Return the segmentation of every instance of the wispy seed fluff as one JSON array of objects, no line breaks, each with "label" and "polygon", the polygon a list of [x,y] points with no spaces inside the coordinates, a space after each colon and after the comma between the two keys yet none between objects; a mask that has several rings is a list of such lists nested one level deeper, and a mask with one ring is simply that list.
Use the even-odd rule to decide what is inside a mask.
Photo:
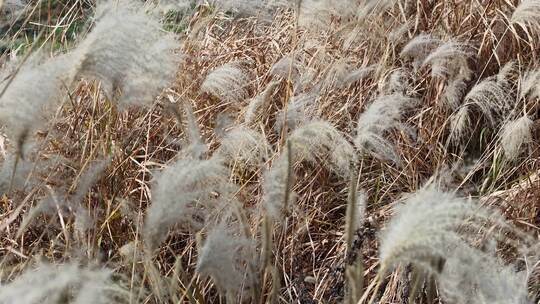
[{"label": "wispy seed fluff", "polygon": [[527,116],[524,116],[520,118],[509,122],[504,126],[500,135],[501,145],[503,149],[505,156],[509,159],[514,159],[519,156],[522,148],[524,146],[532,141],[532,136],[531,129],[533,125],[533,121]]},{"label": "wispy seed fluff", "polygon": [[271,18],[273,14],[278,8],[282,7],[286,7],[290,4],[285,0],[226,0],[219,0],[215,2],[216,6],[221,10],[231,12],[235,14],[240,17],[257,16],[259,20],[266,20]]},{"label": "wispy seed fluff", "polygon": [[266,215],[275,220],[281,220],[290,210],[297,195],[293,191],[292,186],[294,181],[293,162],[291,151],[287,148],[273,161],[271,168],[264,173],[263,180],[263,193],[262,203],[263,209]]},{"label": "wispy seed fluff", "polygon": [[264,121],[265,115],[268,111],[272,99],[272,95],[277,91],[279,84],[278,80],[273,82],[269,83],[262,93],[252,98],[247,106],[244,111],[244,122],[248,125],[252,125],[260,121]]},{"label": "wispy seed fluff", "polygon": [[237,103],[243,101],[250,96],[248,88],[251,80],[249,75],[240,62],[230,62],[211,71],[207,76],[201,86],[201,91],[221,99],[222,101],[230,103]]},{"label": "wispy seed fluff", "polygon": [[528,303],[527,278],[525,271],[520,272],[516,272],[514,265],[505,265],[502,260],[491,253],[483,252],[477,249],[466,246],[460,246],[453,248],[449,248],[444,265],[443,271],[437,276],[439,291],[442,298],[448,303]]},{"label": "wispy seed fluff", "polygon": [[227,295],[227,302],[238,302],[237,298],[242,297],[243,303],[250,295],[249,291],[256,287],[256,253],[253,241],[248,238],[239,227],[232,227],[224,223],[220,223],[211,229],[201,248],[197,261],[196,271],[201,275],[211,277],[220,292]]},{"label": "wispy seed fluff", "polygon": [[288,139],[290,143],[292,151],[292,160],[295,162],[307,161],[316,164],[321,163],[330,170],[346,178],[350,178],[351,170],[357,162],[356,155],[353,145],[349,143],[345,136],[332,125],[329,122],[318,120],[306,124],[298,128],[291,133]]},{"label": "wispy seed fluff", "polygon": [[295,60],[293,60],[292,56],[285,56],[273,64],[269,72],[271,76],[280,77],[284,79],[288,79],[290,74],[290,80],[294,83],[299,79],[300,75],[300,70],[299,63]]},{"label": "wispy seed fluff", "polygon": [[434,273],[441,271],[430,262],[434,259],[445,258],[448,248],[465,245],[466,234],[470,233],[476,236],[488,231],[490,223],[503,223],[502,217],[494,211],[486,209],[471,201],[459,198],[453,194],[440,191],[430,185],[421,189],[407,199],[404,204],[398,206],[395,210],[395,214],[384,231],[381,238],[380,257],[384,270],[390,270],[400,263],[414,263]]},{"label": "wispy seed fluff", "polygon": [[298,22],[300,26],[304,27],[309,30],[327,30],[331,24],[332,20],[332,17],[347,18],[351,18],[354,14],[355,10],[358,6],[355,1],[347,0],[338,1],[320,0],[304,0],[299,2]]},{"label": "wispy seed fluff", "polygon": [[120,1],[112,1],[99,5],[96,12],[94,28],[80,44],[74,52],[77,57],[81,76],[100,80],[105,91],[109,97],[116,97],[119,92],[118,101],[122,106],[137,105],[150,105],[163,89],[170,85],[175,76],[178,61],[177,56],[173,52],[179,45],[172,36],[161,31],[160,23],[144,12],[142,6],[130,1],[122,0]]},{"label": "wispy seed fluff", "polygon": [[48,59],[42,59],[39,53],[31,56],[20,68],[18,73],[12,72],[7,79],[0,79],[0,92],[5,92],[0,98],[0,123],[4,125],[7,133],[18,149],[22,149],[23,143],[34,129],[39,127],[46,122],[52,112],[61,102],[65,92],[72,82],[74,75],[71,69],[71,57],[63,55]]},{"label": "wispy seed fluff", "polygon": [[450,40],[439,46],[426,57],[423,63],[424,66],[430,65],[432,69],[432,75],[451,78],[461,72],[462,67],[467,66],[467,59],[474,55],[470,46],[464,43]]},{"label": "wispy seed fluff", "polygon": [[51,304],[64,303],[68,298],[70,303],[81,304],[91,303],[102,304],[129,302],[129,292],[111,280],[111,271],[106,269],[101,269],[85,268],[75,264],[71,264],[55,265],[43,263],[38,263],[37,267],[28,269],[22,274],[12,281],[0,287],[0,303],[5,304],[17,303],[20,304]]},{"label": "wispy seed fluff", "polygon": [[373,102],[359,117],[357,128],[357,134],[354,143],[359,150],[369,153],[380,159],[393,161],[399,164],[399,160],[392,143],[385,137],[390,130],[395,129],[407,129],[400,120],[407,110],[415,106],[418,102],[417,100],[400,94],[393,94],[391,95],[384,95],[377,98]]},{"label": "wispy seed fluff", "polygon": [[179,225],[189,230],[201,230],[206,222],[216,211],[223,201],[229,199],[234,187],[228,181],[228,170],[218,157],[207,160],[181,159],[166,168],[156,177],[152,187],[152,203],[147,212],[143,233],[144,239],[149,249],[153,251],[166,237],[169,229]]},{"label": "wispy seed fluff", "polygon": [[[81,234],[94,227],[94,222],[83,202],[85,196],[99,179],[107,167],[110,163],[110,158],[106,158],[89,164],[87,168],[81,173],[76,181],[77,183],[76,187],[72,189],[65,187],[50,191],[49,195],[42,199],[26,213],[19,227],[17,234],[20,236],[28,227],[36,217],[43,214],[52,215],[56,215],[60,209],[66,221],[70,216],[74,218],[74,227],[76,231]],[[73,189],[73,194],[69,191]]]},{"label": "wispy seed fluff", "polygon": [[520,98],[532,97],[530,98],[540,97],[540,70],[534,70],[526,72],[521,79]]},{"label": "wispy seed fluff", "polygon": [[321,85],[327,90],[337,89],[341,89],[346,87],[351,84],[369,77],[374,73],[376,69],[375,65],[353,69],[350,64],[343,60],[341,60],[331,65]]},{"label": "wispy seed fluff", "polygon": [[287,105],[286,109],[283,109],[277,113],[276,118],[275,126],[274,128],[278,133],[282,131],[285,126],[288,130],[292,130],[316,118],[317,114],[317,101],[319,97],[319,93],[316,91],[308,91],[310,92],[301,93],[292,97]]},{"label": "wispy seed fluff", "polygon": [[402,50],[399,56],[404,59],[411,59],[414,68],[416,69],[420,68],[422,64],[430,53],[435,49],[441,44],[440,40],[435,38],[428,34],[422,34],[417,36],[407,43]]},{"label": "wispy seed fluff", "polygon": [[265,137],[261,134],[251,129],[245,127],[239,126],[228,132],[222,140],[220,146],[216,152],[218,155],[231,164],[247,169],[257,169],[268,159],[268,155],[271,149]]},{"label": "wispy seed fluff", "polygon": [[492,127],[497,127],[500,123],[514,107],[516,99],[512,94],[512,86],[509,80],[502,76],[497,75],[487,78],[471,89],[471,91],[466,95],[464,104],[460,106],[457,112],[450,117],[451,135],[451,139],[457,142],[465,135],[470,127],[468,122],[472,119],[468,116],[473,114],[473,111],[483,116]]},{"label": "wispy seed fluff", "polygon": [[438,47],[425,58],[422,66],[431,66],[432,76],[445,78],[447,82],[445,90],[443,93],[443,104],[451,109],[456,109],[461,103],[463,95],[467,87],[467,82],[472,79],[473,73],[468,64],[468,59],[474,55],[471,47],[466,44],[454,41],[448,41]]},{"label": "wispy seed fluff", "polygon": [[540,2],[537,0],[523,0],[516,8],[511,18],[511,23],[520,25],[526,29],[527,27],[538,35],[540,32],[540,22],[538,17],[540,14]]}]

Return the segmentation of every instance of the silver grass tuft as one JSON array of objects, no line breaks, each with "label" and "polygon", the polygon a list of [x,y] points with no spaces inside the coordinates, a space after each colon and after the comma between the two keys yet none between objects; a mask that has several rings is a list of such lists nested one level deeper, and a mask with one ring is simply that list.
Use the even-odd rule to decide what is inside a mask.
[{"label": "silver grass tuft", "polygon": [[0,287],[0,303],[5,304],[10,304],[14,303],[23,304],[54,304],[63,303],[68,299],[75,304],[87,304],[91,303],[102,304],[129,303],[129,291],[123,288],[118,284],[111,280],[112,270],[87,268],[74,264],[55,265],[51,264],[39,263],[35,268],[27,270],[13,281]]},{"label": "silver grass tuft", "polygon": [[384,95],[377,98],[368,107],[365,112],[360,115],[357,127],[357,134],[354,143],[359,150],[370,153],[376,157],[385,160],[390,160],[399,164],[399,160],[392,143],[385,138],[386,133],[393,129],[406,129],[400,120],[407,110],[413,107],[417,104],[418,100],[399,94],[393,94],[391,95]]},{"label": "silver grass tuft", "polygon": [[378,15],[388,9],[396,3],[396,0],[366,0],[356,13],[356,17],[361,20],[369,17]]},{"label": "silver grass tuft", "polygon": [[362,67],[358,68],[348,72],[342,80],[343,82],[343,86],[346,86],[373,76],[373,75],[376,70],[377,65],[370,65],[372,66]]},{"label": "silver grass tuft", "polygon": [[532,98],[540,97],[540,70],[533,70],[525,72],[521,79],[520,98],[525,98],[529,96]]},{"label": "silver grass tuft", "polygon": [[222,293],[227,295],[227,302],[242,297],[244,301],[251,295],[247,292],[256,288],[256,274],[252,271],[256,269],[256,254],[254,242],[246,236],[240,228],[233,224],[229,225],[221,223],[211,229],[200,250],[197,262],[196,271],[203,276],[208,276],[212,278],[216,286]]},{"label": "silver grass tuft", "polygon": [[410,85],[409,81],[413,77],[409,71],[403,68],[398,68],[391,73],[387,80],[384,84],[381,90],[385,95],[400,94],[406,95],[410,89]]},{"label": "silver grass tuft", "polygon": [[528,303],[527,296],[527,277],[524,272],[516,272],[512,265],[505,265],[500,259],[495,256],[467,246],[459,246],[449,250],[442,273],[438,277],[439,287],[442,298],[447,302],[452,303],[494,303],[498,304],[509,303],[523,304]]},{"label": "silver grass tuft", "polygon": [[163,89],[170,85],[175,76],[178,56],[172,53],[179,46],[172,36],[162,33],[160,23],[144,12],[142,6],[130,1],[122,0],[108,2],[98,5],[95,18],[96,22],[94,27],[88,35],[79,45],[73,53],[78,61],[77,65],[81,76],[100,80],[105,91],[110,97],[115,97],[120,90],[118,101],[122,106],[137,105],[150,105]]},{"label": "silver grass tuft", "polygon": [[355,10],[358,6],[355,1],[349,0],[336,1],[326,0],[305,0],[299,1],[298,24],[303,27],[309,30],[316,30],[320,31],[327,30],[332,22],[332,17],[347,18],[353,17]]},{"label": "silver grass tuft", "polygon": [[463,73],[463,69],[468,69],[467,59],[473,56],[474,54],[471,47],[467,44],[451,40],[446,42],[438,47],[426,57],[422,65],[425,66],[430,65],[432,70],[432,75],[447,78],[453,78],[460,73]]},{"label": "silver grass tuft", "polygon": [[411,59],[414,68],[416,69],[420,68],[422,64],[429,55],[434,50],[441,44],[440,40],[435,38],[428,34],[422,34],[417,36],[407,43],[402,50],[399,57],[406,59]]},{"label": "silver grass tuft", "polygon": [[275,220],[279,220],[283,219],[284,215],[288,214],[294,202],[296,195],[293,191],[291,185],[293,184],[294,176],[292,168],[293,164],[291,149],[287,148],[273,161],[271,168],[264,173],[263,180],[263,196],[262,201],[264,210],[266,215]]},{"label": "silver grass tuft", "polygon": [[19,150],[22,146],[33,130],[39,127],[46,122],[49,115],[58,105],[62,100],[63,94],[71,84],[74,75],[71,69],[71,57],[66,55],[62,55],[46,60],[41,59],[40,53],[32,56],[22,64],[17,74],[15,70],[8,78],[0,83],[0,92],[4,92],[0,97],[0,123],[6,126],[6,131]]},{"label": "silver grass tuft", "polygon": [[[221,159],[216,157],[208,160],[180,159],[166,168],[156,177],[152,187],[152,203],[147,212],[143,232],[143,237],[148,247],[152,252],[166,237],[169,230],[178,224],[191,230],[200,230],[225,199],[229,198],[235,187],[228,182],[228,170],[223,164]],[[216,192],[221,197],[216,197]]]},{"label": "silver grass tuft", "polygon": [[316,119],[317,115],[317,100],[319,96],[318,92],[314,91],[303,93],[301,93],[292,97],[286,108],[278,112],[276,118],[275,129],[279,134],[286,125],[288,130],[293,130],[299,126],[307,123],[312,120]]},{"label": "silver grass tuft", "polygon": [[263,92],[256,96],[251,99],[249,103],[245,109],[244,116],[244,122],[248,125],[252,125],[259,121],[263,121],[265,117],[264,115],[267,111],[270,105],[272,96],[276,91],[280,82],[274,81],[269,83]]},{"label": "silver grass tuft", "polygon": [[30,209],[24,217],[16,235],[21,235],[36,217],[43,214],[54,215],[60,210],[67,215],[71,215],[75,220],[75,228],[77,232],[81,234],[94,227],[94,221],[89,212],[83,204],[84,197],[98,180],[107,167],[110,163],[110,159],[108,158],[91,163],[88,168],[81,173],[76,180],[77,186],[73,189],[66,188],[54,190],[50,189],[49,194],[45,197],[34,207]]},{"label": "silver grass tuft", "polygon": [[516,99],[512,94],[512,89],[511,82],[507,79],[506,70],[503,69],[500,75],[494,76],[487,78],[472,88],[465,98],[464,104],[460,106],[459,110],[450,116],[451,126],[451,139],[458,142],[467,132],[469,127],[468,123],[471,119],[468,115],[471,115],[473,109],[485,118],[492,127],[498,127],[506,116],[508,112],[512,111],[515,107]]},{"label": "silver grass tuft", "polygon": [[533,125],[533,121],[527,116],[524,116],[520,118],[509,122],[504,126],[500,135],[501,145],[503,149],[505,156],[509,159],[514,159],[518,157],[521,151],[521,148],[532,141],[532,136],[531,129]]},{"label": "silver grass tuft", "polygon": [[527,29],[528,28],[537,34],[540,34],[540,22],[538,18],[540,14],[540,2],[537,0],[523,0],[516,8],[511,17],[511,23],[516,24],[520,24],[523,28]]},{"label": "silver grass tuft", "polygon": [[292,82],[295,83],[299,79],[300,75],[300,70],[299,63],[290,56],[285,56],[273,64],[269,72],[271,76],[280,77],[284,79],[289,78],[289,73]]},{"label": "silver grass tuft", "polygon": [[239,17],[247,17],[254,16],[258,17],[258,20],[270,20],[273,16],[276,10],[282,7],[287,7],[291,5],[288,0],[216,0],[215,3],[218,8],[224,11],[232,12]]},{"label": "silver grass tuft", "polygon": [[397,206],[395,216],[391,219],[381,237],[380,257],[384,270],[390,270],[400,263],[414,263],[433,273],[441,272],[436,266],[431,263],[434,259],[444,258],[447,254],[447,248],[457,247],[467,243],[464,241],[472,236],[477,236],[488,232],[490,223],[505,227],[503,217],[493,210],[482,207],[472,201],[459,198],[453,194],[440,191],[433,186],[429,186],[421,189],[405,200],[405,204]]},{"label": "silver grass tuft", "polygon": [[304,161],[304,160],[315,164],[321,163],[330,170],[348,179],[350,179],[351,171],[357,161],[356,154],[354,148],[340,131],[326,121],[317,120],[306,124],[294,130],[287,139],[291,143],[292,155],[292,159],[294,163]]},{"label": "silver grass tuft", "polygon": [[221,142],[220,146],[217,150],[214,155],[218,155],[231,164],[238,165],[245,169],[250,168],[255,169],[260,167],[268,158],[268,154],[271,150],[271,148],[265,137],[259,133],[246,127],[238,126],[227,133]]},{"label": "silver grass tuft", "polygon": [[333,64],[332,64],[325,77],[321,85],[327,90],[338,89],[342,89],[353,83],[367,78],[373,75],[376,70],[376,65],[354,69],[344,60],[341,60]]},{"label": "silver grass tuft", "polygon": [[224,102],[233,103],[237,103],[242,101],[249,97],[248,87],[250,82],[250,77],[249,75],[239,62],[230,62],[213,70],[209,73],[201,86],[201,91],[212,95],[223,100]]}]

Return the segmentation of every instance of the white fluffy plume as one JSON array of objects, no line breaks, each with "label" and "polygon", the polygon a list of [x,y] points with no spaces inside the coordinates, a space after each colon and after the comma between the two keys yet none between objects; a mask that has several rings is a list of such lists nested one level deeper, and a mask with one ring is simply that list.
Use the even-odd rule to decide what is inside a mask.
[{"label": "white fluffy plume", "polygon": [[5,304],[17,303],[20,304],[51,304],[64,303],[66,297],[70,299],[69,303],[80,304],[86,304],[91,303],[102,304],[125,303],[129,302],[129,292],[113,282],[110,277],[111,270],[95,268],[87,268],[74,264],[52,265],[54,264],[39,263],[35,268],[31,268],[27,270],[21,275],[11,282],[0,287],[0,303]]},{"label": "white fluffy plume", "polygon": [[368,107],[365,112],[360,115],[357,127],[357,134],[354,143],[359,150],[370,153],[376,157],[385,160],[390,160],[395,162],[399,162],[398,158],[392,143],[385,137],[390,130],[395,129],[406,129],[404,125],[400,120],[407,110],[417,104],[417,100],[400,94],[394,94],[390,95],[384,95],[377,98]]},{"label": "white fluffy plume", "polygon": [[501,145],[503,149],[505,156],[509,159],[513,159],[519,156],[520,153],[523,146],[531,142],[532,140],[532,136],[531,129],[533,125],[533,121],[527,116],[524,116],[520,118],[509,122],[504,126],[500,135]]},{"label": "white fluffy plume", "polygon": [[201,87],[201,91],[212,95],[223,100],[225,102],[236,103],[245,100],[249,95],[248,86],[249,88],[250,77],[246,71],[239,62],[231,62],[212,70],[206,77]]},{"label": "white fluffy plume", "polygon": [[[201,229],[222,203],[228,199],[234,188],[228,181],[228,170],[217,157],[209,160],[180,159],[162,171],[156,178],[152,190],[152,204],[147,212],[143,233],[144,239],[151,250],[157,246],[166,238],[168,230],[178,225],[190,230],[197,230]],[[216,193],[220,193],[220,197],[216,197]]]},{"label": "white fluffy plume", "polygon": [[178,60],[173,51],[179,46],[172,36],[163,33],[159,22],[144,12],[143,7],[135,2],[122,0],[108,2],[99,5],[96,12],[94,28],[78,46],[74,53],[81,76],[100,80],[107,94],[112,97],[119,93],[118,102],[122,105],[149,105],[160,92],[171,83],[174,78]]},{"label": "white fluffy plume", "polygon": [[291,145],[293,162],[300,162],[305,160],[314,164],[321,163],[330,170],[346,178],[349,178],[351,171],[357,160],[354,148],[343,134],[328,122],[320,120],[316,120],[301,126],[292,132],[288,139]]},{"label": "white fluffy plume", "polygon": [[222,140],[220,146],[216,152],[216,154],[221,156],[224,159],[231,164],[238,165],[244,168],[259,168],[268,158],[269,153],[271,149],[265,137],[261,134],[255,131],[245,127],[239,126],[228,132]]}]

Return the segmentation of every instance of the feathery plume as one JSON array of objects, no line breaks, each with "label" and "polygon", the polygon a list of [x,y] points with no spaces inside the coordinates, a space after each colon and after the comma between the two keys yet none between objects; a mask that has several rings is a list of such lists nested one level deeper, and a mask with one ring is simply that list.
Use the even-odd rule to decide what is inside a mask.
[{"label": "feathery plume", "polygon": [[[208,160],[181,159],[166,168],[156,177],[152,187],[152,203],[147,212],[143,233],[143,238],[147,243],[148,249],[153,250],[166,238],[168,230],[179,224],[193,230],[200,230],[216,209],[222,200],[226,200],[233,192],[234,186],[228,183],[228,171],[219,158],[215,157]],[[220,197],[215,197],[214,193],[219,193]]]},{"label": "feathery plume", "polygon": [[525,98],[529,95],[531,98],[540,97],[540,70],[531,70],[533,71],[528,71],[522,76],[521,81],[520,98]]},{"label": "feathery plume", "polygon": [[450,40],[444,43],[439,46],[426,57],[422,65],[425,66],[430,65],[432,70],[432,75],[451,79],[456,77],[460,74],[471,74],[470,69],[468,66],[467,60],[474,55],[470,46],[464,43]]},{"label": "feathery plume", "polygon": [[394,0],[368,0],[363,3],[363,6],[361,6],[356,14],[357,19],[361,20],[372,16],[376,16],[385,11],[393,6],[396,1]]},{"label": "feathery plume", "polygon": [[25,11],[27,6],[26,1],[18,0],[7,0],[3,1],[0,1],[0,30],[3,30],[8,27],[20,17]]},{"label": "feathery plume", "polygon": [[343,79],[343,86],[346,86],[373,76],[373,75],[376,70],[377,65],[370,65],[372,66],[362,67],[358,68],[351,71],[347,74],[345,76]]},{"label": "feathery plume", "polygon": [[413,66],[416,70],[421,67],[422,64],[429,55],[434,50],[441,44],[440,40],[435,38],[428,34],[422,34],[417,36],[407,43],[403,48],[399,56],[404,59],[412,59]]},{"label": "feathery plume", "polygon": [[504,265],[501,260],[496,257],[473,248],[466,246],[460,246],[449,250],[443,270],[438,277],[440,289],[441,297],[450,303],[528,303],[527,296],[527,276],[522,272],[516,272],[511,265]]},{"label": "feathery plume", "polygon": [[237,302],[236,300],[240,295],[244,300],[250,295],[249,292],[255,288],[257,274],[252,271],[256,269],[256,256],[253,241],[247,238],[238,227],[233,227],[224,223],[220,223],[210,231],[202,247],[201,247],[197,261],[196,271],[203,276],[210,276],[213,280],[216,286],[222,293],[227,295],[227,302]]},{"label": "feathery plume", "polygon": [[73,216],[75,220],[75,227],[78,233],[82,233],[93,227],[94,222],[91,217],[83,202],[84,197],[101,176],[104,171],[110,163],[110,158],[97,161],[89,166],[87,169],[83,171],[73,184],[73,189],[64,188],[56,190],[50,190],[50,194],[44,198],[34,207],[30,209],[23,219],[23,220],[16,235],[21,235],[35,218],[42,214],[54,215],[61,209],[63,213]]},{"label": "feathery plume", "polygon": [[528,143],[532,142],[532,137],[531,130],[533,122],[528,116],[524,116],[520,118],[509,122],[504,126],[500,135],[501,145],[503,149],[505,156],[509,159],[514,159],[519,156],[522,147]]},{"label": "feathery plume", "polygon": [[269,72],[272,76],[276,77],[280,77],[284,79],[289,78],[290,73],[291,82],[296,83],[300,76],[300,72],[299,63],[290,56],[285,56],[273,64]]},{"label": "feathery plume", "polygon": [[194,6],[196,1],[194,0],[160,0],[158,4],[157,5],[157,9],[164,13],[165,13],[169,11],[184,11],[189,9],[193,6]]},{"label": "feathery plume", "polygon": [[243,168],[258,168],[267,160],[269,151],[271,151],[271,148],[265,137],[261,134],[255,131],[245,127],[239,126],[228,132],[222,140],[220,146],[214,155],[218,155],[231,164],[238,164]]},{"label": "feathery plume", "polygon": [[454,78],[449,80],[445,89],[444,90],[442,97],[444,104],[453,110],[457,109],[462,103],[466,90],[468,86],[467,82],[471,79],[472,75],[465,71],[465,73],[461,74]]},{"label": "feathery plume", "polygon": [[471,90],[465,97],[465,104],[469,106],[474,106],[479,109],[482,114],[487,118],[492,125],[496,125],[499,120],[504,117],[507,112],[513,109],[515,99],[511,93],[511,87],[507,80],[498,81],[496,77],[492,78],[487,78],[471,89]]},{"label": "feathery plume", "polygon": [[441,271],[430,261],[445,258],[447,248],[456,247],[466,243],[467,231],[475,236],[482,232],[487,233],[490,227],[485,224],[498,224],[505,227],[504,221],[500,215],[494,211],[480,206],[471,201],[459,198],[453,194],[442,192],[433,186],[423,188],[410,197],[406,199],[405,204],[396,207],[396,214],[390,221],[381,238],[380,254],[382,266],[385,270],[390,270],[399,263],[414,263],[433,273],[437,273]]},{"label": "feathery plume", "polygon": [[457,112],[452,114],[449,119],[450,123],[450,131],[449,140],[455,143],[459,143],[471,126],[470,113],[469,114],[470,108],[466,105],[462,105],[464,106],[459,107]]},{"label": "feathery plume", "polygon": [[326,30],[332,22],[332,17],[335,16],[341,18],[349,18],[353,17],[355,10],[358,6],[355,1],[347,0],[338,1],[322,0],[304,0],[299,2],[298,23],[300,26],[310,30]]},{"label": "feathery plume", "polygon": [[460,106],[459,110],[450,117],[451,125],[451,138],[455,141],[459,141],[466,132],[468,128],[468,123],[471,119],[468,116],[472,114],[472,109],[474,109],[488,121],[491,126],[497,127],[509,111],[513,110],[516,100],[512,95],[512,90],[510,82],[503,74],[487,78],[472,88],[470,92],[466,95],[464,104]]},{"label": "feathery plume", "polygon": [[215,2],[217,7],[221,10],[231,12],[240,17],[257,16],[259,20],[267,20],[271,19],[272,15],[275,11],[281,7],[286,7],[290,5],[286,0],[219,0]]},{"label": "feathery plume", "polygon": [[348,179],[351,173],[351,168],[357,163],[356,154],[354,148],[347,140],[344,135],[328,122],[319,120],[305,124],[292,132],[288,139],[291,144],[293,162],[307,161],[316,164],[321,163],[330,170]]},{"label": "feathery plume", "polygon": [[410,88],[410,84],[409,82],[412,76],[408,71],[402,68],[398,68],[391,73],[387,81],[385,82],[381,91],[386,95],[397,94],[401,94],[405,95]]},{"label": "feathery plume", "polygon": [[322,86],[328,90],[344,88],[349,85],[353,83],[364,79],[370,77],[374,73],[376,69],[375,65],[360,68],[356,69],[352,69],[350,65],[344,60],[340,60],[332,65],[331,66],[326,74],[326,76],[322,82]]},{"label": "feathery plume", "polygon": [[266,215],[275,220],[279,220],[290,211],[290,207],[294,202],[296,196],[292,189],[293,181],[294,178],[292,152],[290,148],[292,144],[288,143],[286,148],[278,158],[273,161],[272,166],[269,170],[265,171],[263,179],[263,207]]},{"label": "feathery plume", "polygon": [[260,121],[264,119],[264,113],[267,111],[271,101],[272,96],[276,91],[280,83],[276,81],[272,81],[274,82],[269,83],[263,92],[251,99],[249,103],[245,109],[244,116],[244,120],[245,124],[250,125],[254,124],[255,122]]},{"label": "feathery plume", "polygon": [[413,66],[416,70],[423,66],[431,65],[432,76],[442,77],[447,79],[447,84],[443,94],[443,101],[450,109],[456,109],[461,103],[462,98],[467,87],[467,82],[471,80],[473,72],[469,67],[467,60],[474,54],[468,45],[454,41],[443,42],[427,34],[423,34],[416,37],[405,46],[400,54],[402,58],[413,58]]},{"label": "feathery plume", "polygon": [[394,149],[393,144],[388,141],[385,137],[386,133],[393,129],[404,129],[404,125],[399,121],[407,110],[413,107],[417,104],[417,100],[400,94],[393,94],[391,95],[385,95],[377,97],[373,102],[359,118],[357,128],[357,134],[354,143],[359,150],[370,153],[376,157],[385,160],[390,160],[399,164],[398,156]]},{"label": "feathery plume", "polygon": [[523,0],[516,8],[512,15],[510,20],[512,24],[519,24],[526,30],[528,26],[533,32],[540,34],[540,21],[537,19],[540,14],[540,2],[537,0]]},{"label": "feathery plume", "polygon": [[279,133],[286,126],[288,130],[293,130],[299,126],[308,122],[316,118],[317,104],[317,100],[319,96],[318,92],[309,91],[311,92],[302,93],[292,97],[287,106],[286,109],[281,110],[277,115],[274,129]]},{"label": "feathery plume", "polygon": [[130,1],[121,0],[107,2],[98,6],[96,10],[95,25],[93,29],[72,54],[77,57],[79,74],[82,77],[94,78],[101,81],[105,91],[112,99],[120,90],[121,94],[118,99],[119,104],[123,106],[138,105],[150,105],[161,91],[171,83],[175,76],[177,61],[173,52],[178,46],[172,35],[162,33],[160,23],[144,12],[142,6]]},{"label": "feathery plume", "polygon": [[209,73],[201,86],[201,91],[221,99],[225,102],[231,103],[236,102],[240,102],[246,99],[249,95],[248,87],[250,80],[249,74],[244,69],[239,62],[230,62],[213,70]]},{"label": "feathery plume", "polygon": [[62,55],[46,60],[41,59],[41,54],[34,54],[25,62],[22,65],[18,71],[14,71],[10,78],[0,83],[0,90],[3,94],[0,97],[0,123],[5,125],[6,131],[12,140],[16,145],[20,153],[23,149],[23,146],[33,130],[39,127],[47,121],[49,115],[61,101],[63,96],[62,94],[71,84],[74,75],[71,71],[71,57],[66,55]]},{"label": "feathery plume", "polygon": [[[34,167],[35,163],[26,157],[22,160],[19,156],[9,153],[3,161],[0,166],[0,196],[8,193],[12,189],[20,190],[25,184],[31,173]],[[14,173],[13,170],[17,170]],[[15,163],[17,165],[15,168]]]},{"label": "feathery plume", "polygon": [[93,303],[102,304],[129,302],[129,292],[111,280],[111,271],[107,269],[100,269],[84,268],[75,264],[71,264],[55,265],[43,263],[39,263],[34,269],[28,269],[21,275],[11,282],[0,287],[0,303],[5,304],[11,303],[28,304],[54,304],[66,302],[66,297],[70,298],[70,303],[81,304]]}]

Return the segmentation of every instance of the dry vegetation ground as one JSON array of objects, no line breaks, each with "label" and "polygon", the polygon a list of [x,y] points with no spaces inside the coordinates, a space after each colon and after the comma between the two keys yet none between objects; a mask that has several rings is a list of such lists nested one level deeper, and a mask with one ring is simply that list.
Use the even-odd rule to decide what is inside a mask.
[{"label": "dry vegetation ground", "polygon": [[[364,264],[364,285],[371,293],[379,267],[379,232],[393,215],[394,207],[403,201],[404,194],[417,192],[433,176],[442,189],[458,191],[460,197],[479,198],[483,204],[498,208],[507,219],[537,240],[540,233],[540,186],[538,94],[518,106],[534,121],[529,139],[514,159],[505,158],[498,135],[503,122],[491,126],[481,114],[473,111],[465,143],[449,141],[449,118],[455,111],[444,102],[448,79],[433,76],[429,65],[414,71],[410,60],[399,55],[407,43],[423,32],[445,41],[454,40],[467,45],[472,53],[465,59],[473,74],[465,84],[464,93],[486,78],[497,74],[507,63],[514,61],[511,99],[517,99],[524,72],[538,68],[540,10],[528,24],[511,23],[512,15],[520,0],[410,1],[402,0],[352,23],[340,14],[305,16],[290,8],[278,8],[269,15],[224,13],[206,4],[166,18],[167,29],[178,32],[178,71],[175,81],[148,107],[120,107],[104,94],[100,83],[82,79],[70,92],[45,125],[31,135],[32,141],[25,149],[38,166],[27,185],[4,193],[0,202],[0,250],[2,279],[8,282],[39,259],[56,264],[72,262],[110,267],[134,295],[141,303],[180,302],[195,285],[202,304],[223,302],[212,280],[196,274],[198,239],[206,234],[182,230],[169,234],[150,263],[143,259],[142,233],[146,211],[152,201],[152,179],[173,161],[186,144],[188,121],[183,115],[184,103],[189,103],[211,155],[218,149],[228,129],[244,123],[244,112],[251,98],[264,91],[270,82],[278,80],[262,119],[248,126],[265,136],[273,149],[266,162],[257,168],[232,167],[230,178],[238,187],[237,200],[242,204],[255,239],[263,238],[262,217],[254,216],[261,207],[263,174],[285,149],[286,132],[276,132],[276,114],[296,95],[321,85],[312,117],[328,121],[353,144],[359,117],[380,94],[394,90],[391,81],[403,83],[405,95],[419,99],[418,104],[402,112],[402,126],[384,133],[395,149],[400,163],[380,159],[368,153],[359,154],[357,188],[363,191],[367,199],[364,224],[356,230],[352,250],[347,250],[345,224],[350,180],[315,162],[294,163],[296,201],[288,218],[272,227],[274,283],[269,272],[261,289],[262,301],[270,301],[270,295],[278,294],[280,303],[339,303],[347,293],[346,267],[359,258]],[[93,2],[72,0],[31,2],[16,25],[0,34],[4,50],[0,62],[23,57],[33,45],[44,45],[50,54],[69,50],[90,30]],[[200,91],[210,72],[230,62],[238,62],[250,81],[243,83],[248,98],[230,100]],[[60,200],[75,194],[89,178],[87,172],[103,165],[88,191],[81,197],[91,225],[80,230],[80,221],[69,206],[35,217],[23,233],[18,233],[26,215],[52,193]],[[411,268],[403,264],[382,279],[377,299],[380,303],[407,303],[411,289]],[[289,77],[281,78],[269,73],[276,62],[289,55],[304,74],[314,73],[301,89],[293,85],[294,66],[289,66]],[[177,298],[159,295],[152,281],[154,272],[176,284]],[[7,135],[0,137],[4,165],[18,147]],[[344,77],[356,68],[373,66],[368,76],[344,85]],[[531,304],[540,301],[538,280],[531,276],[529,287]],[[416,300],[427,304],[428,296],[419,296]],[[397,79],[396,72],[403,72],[405,79]],[[501,121],[509,120],[511,109]]]}]

